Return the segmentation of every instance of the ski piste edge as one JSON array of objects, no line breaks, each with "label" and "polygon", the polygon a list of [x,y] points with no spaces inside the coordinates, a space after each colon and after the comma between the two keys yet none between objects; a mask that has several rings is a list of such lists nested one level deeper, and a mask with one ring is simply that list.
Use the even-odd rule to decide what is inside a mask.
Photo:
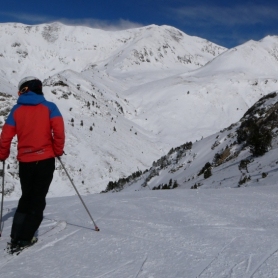
[{"label": "ski piste edge", "polygon": [[[45,240],[43,239],[45,239],[54,235],[55,235],[65,229],[67,225],[67,222],[62,220],[54,224],[54,225],[44,232],[42,234],[38,235],[38,239],[35,243],[20,250],[12,254],[10,254],[7,252],[5,257],[8,259],[2,264],[0,264],[0,268],[7,264],[10,261],[18,256],[22,253],[30,249],[34,246],[39,244]],[[7,247],[3,250],[6,251],[7,251]]]}]

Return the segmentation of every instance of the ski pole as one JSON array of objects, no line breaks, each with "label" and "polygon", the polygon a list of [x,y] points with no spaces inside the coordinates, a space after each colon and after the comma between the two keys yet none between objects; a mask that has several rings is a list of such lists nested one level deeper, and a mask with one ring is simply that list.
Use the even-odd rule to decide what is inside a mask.
[{"label": "ski pole", "polygon": [[63,162],[62,162],[60,157],[57,157],[69,179],[75,190],[83,205],[90,217],[95,227],[95,231],[100,231],[92,217],[89,211],[82,198],[73,182],[64,165]]},{"label": "ski pole", "polygon": [[4,195],[4,185],[5,169],[5,161],[3,161],[3,168],[2,183],[2,195],[1,206],[0,221],[0,238],[2,235],[2,219],[3,211]]}]

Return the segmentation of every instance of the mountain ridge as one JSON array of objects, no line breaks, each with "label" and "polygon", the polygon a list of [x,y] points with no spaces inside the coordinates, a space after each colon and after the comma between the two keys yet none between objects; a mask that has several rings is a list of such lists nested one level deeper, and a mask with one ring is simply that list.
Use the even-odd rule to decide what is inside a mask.
[{"label": "mountain ridge", "polygon": [[[269,69],[263,77],[259,68],[244,72],[232,69],[234,64],[240,63],[246,46],[239,46],[238,56],[236,60],[229,56],[234,52],[200,38],[189,36],[174,27],[154,25],[121,31],[110,32],[84,27],[74,27],[56,23],[31,26],[13,24],[0,26],[0,35],[3,42],[0,46],[0,92],[10,94],[14,97],[1,101],[0,110],[6,111],[0,118],[3,124],[7,112],[16,101],[17,83],[23,75],[35,75],[43,80],[45,97],[56,103],[64,116],[67,134],[66,153],[63,160],[69,169],[82,194],[97,193],[104,189],[109,181],[128,176],[131,172],[142,171],[150,166],[153,161],[168,153],[170,149],[190,141],[200,140],[239,120],[248,109],[260,98],[277,88],[277,78]],[[7,190],[12,198],[16,198],[20,193],[15,156],[16,152],[16,138],[8,162]],[[50,189],[50,196],[70,195],[75,194],[60,166],[56,165],[54,183],[59,185]],[[259,57],[254,56],[246,62],[251,63],[261,60],[261,46],[269,48],[264,53],[272,57],[272,67],[276,69],[272,54],[276,51],[276,39],[266,37],[265,42],[258,42],[259,47],[255,50]],[[219,62],[218,58],[229,61],[226,71],[217,69]],[[268,63],[263,63],[260,68],[266,68]],[[208,67],[210,70],[203,73]],[[224,66],[226,61],[220,63]]]}]

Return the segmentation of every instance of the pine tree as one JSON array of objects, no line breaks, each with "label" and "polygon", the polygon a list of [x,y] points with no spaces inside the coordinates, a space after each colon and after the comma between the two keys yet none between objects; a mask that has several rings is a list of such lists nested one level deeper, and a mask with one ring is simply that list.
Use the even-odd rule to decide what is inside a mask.
[{"label": "pine tree", "polygon": [[172,188],[173,183],[172,185],[172,179],[170,179],[169,182],[169,188]]},{"label": "pine tree", "polygon": [[204,178],[206,179],[210,177],[211,175],[212,177],[211,167],[207,168],[204,172]]}]

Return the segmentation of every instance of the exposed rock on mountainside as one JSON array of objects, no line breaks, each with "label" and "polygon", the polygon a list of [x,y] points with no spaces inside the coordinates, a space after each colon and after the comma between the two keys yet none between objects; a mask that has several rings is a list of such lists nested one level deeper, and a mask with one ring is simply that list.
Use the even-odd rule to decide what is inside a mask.
[{"label": "exposed rock on mountainside", "polygon": [[277,93],[275,92],[261,98],[258,102],[249,109],[241,120],[241,124],[237,131],[237,135],[238,143],[245,142],[245,146],[249,146],[251,151],[254,156],[262,155],[270,149],[273,136],[277,136],[277,130],[273,131],[278,127],[278,102],[269,104],[268,99],[277,99]]},{"label": "exposed rock on mountainside", "polygon": [[[144,171],[134,173],[126,178],[122,178],[117,182],[110,182],[104,192],[112,191],[115,192],[125,189],[131,190],[156,189],[173,189],[177,187],[197,189],[201,186],[206,187],[218,187],[227,186],[236,187],[241,186],[247,183],[252,184],[257,183],[263,178],[267,178],[269,171],[271,175],[275,175],[275,172],[269,170],[277,165],[278,161],[277,155],[278,139],[278,95],[276,91],[263,97],[248,110],[240,121],[224,129],[217,133],[192,144],[191,142],[187,143],[169,151],[167,155],[154,162],[151,168]],[[176,187],[171,186],[173,180],[176,181]],[[211,146],[214,137],[216,140]],[[269,152],[268,156],[264,155]]]}]

